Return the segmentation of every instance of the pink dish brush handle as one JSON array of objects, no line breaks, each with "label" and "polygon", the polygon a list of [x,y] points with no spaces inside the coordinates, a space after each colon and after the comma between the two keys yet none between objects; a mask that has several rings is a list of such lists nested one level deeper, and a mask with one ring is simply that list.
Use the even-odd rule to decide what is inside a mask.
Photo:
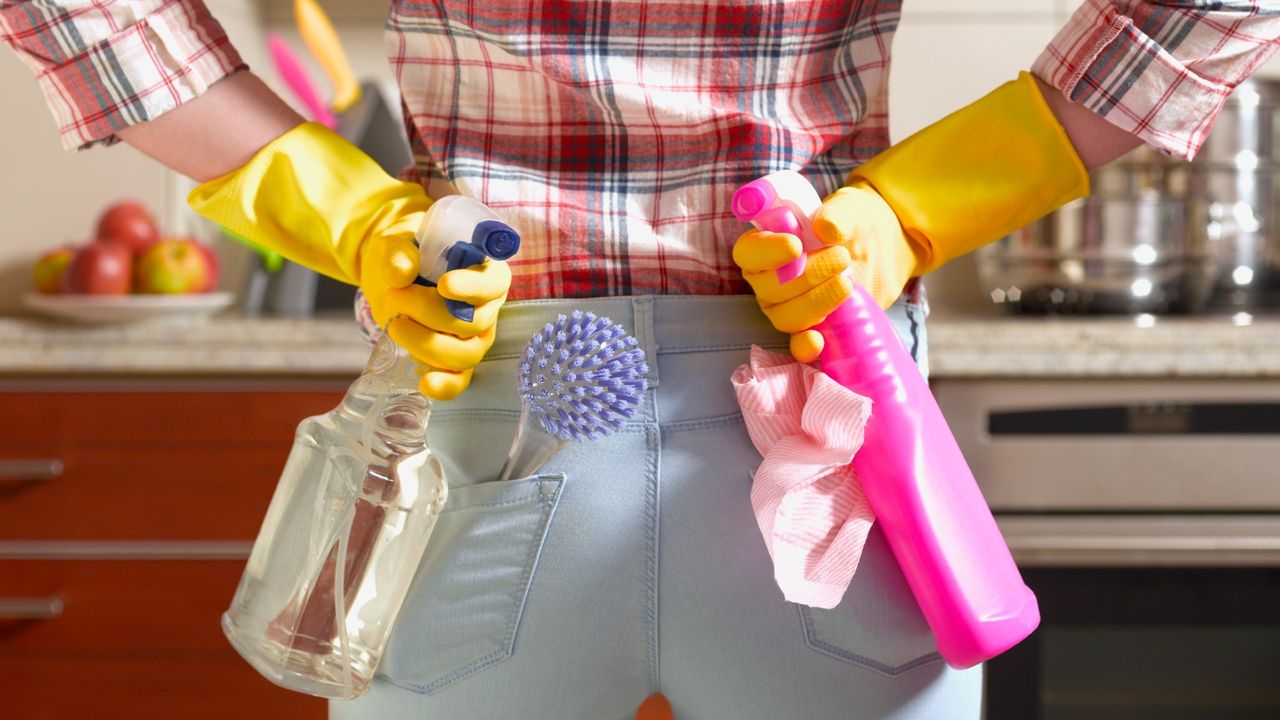
[{"label": "pink dish brush handle", "polygon": [[[872,412],[864,433],[864,443],[851,462],[869,502],[925,618],[936,638],[940,655],[953,667],[967,668],[996,656],[1026,638],[1040,623],[1036,596],[1027,588],[971,472],[927,384],[886,314],[863,287],[855,285],[851,297],[816,327],[825,340],[819,360],[823,371],[843,386],[872,400]],[[813,234],[808,219],[795,217],[819,201],[813,189],[797,189],[799,176],[788,172],[772,190],[753,189],[740,204],[735,194],[734,213],[763,230],[798,234],[809,251],[823,245]],[[783,175],[777,174],[750,183],[744,190]]]},{"label": "pink dish brush handle", "polygon": [[270,53],[278,73],[294,94],[307,108],[313,120],[333,130],[338,126],[335,116],[321,98],[307,75],[303,66],[284,39],[274,32],[269,32],[267,39]]}]

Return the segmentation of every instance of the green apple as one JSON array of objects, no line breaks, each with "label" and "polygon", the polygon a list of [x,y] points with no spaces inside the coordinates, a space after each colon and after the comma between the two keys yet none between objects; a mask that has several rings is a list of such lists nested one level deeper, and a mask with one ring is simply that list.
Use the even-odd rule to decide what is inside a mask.
[{"label": "green apple", "polygon": [[62,279],[75,256],[75,251],[71,248],[60,248],[41,256],[34,265],[32,273],[36,290],[42,294],[56,294],[61,291]]},{"label": "green apple", "polygon": [[184,238],[168,238],[152,244],[138,256],[135,272],[135,288],[137,292],[149,294],[177,294],[201,292],[211,286],[210,278],[217,272],[200,246],[195,240]]}]

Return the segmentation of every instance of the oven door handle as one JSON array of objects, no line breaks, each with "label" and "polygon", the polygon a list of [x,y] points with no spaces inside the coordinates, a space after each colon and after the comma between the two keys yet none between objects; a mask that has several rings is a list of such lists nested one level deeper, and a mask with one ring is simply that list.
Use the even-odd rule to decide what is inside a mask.
[{"label": "oven door handle", "polygon": [[997,522],[1018,563],[1023,566],[1105,565],[1112,566],[1133,566],[1252,565],[1280,563],[1280,515],[1141,515],[1070,516],[998,515]]}]

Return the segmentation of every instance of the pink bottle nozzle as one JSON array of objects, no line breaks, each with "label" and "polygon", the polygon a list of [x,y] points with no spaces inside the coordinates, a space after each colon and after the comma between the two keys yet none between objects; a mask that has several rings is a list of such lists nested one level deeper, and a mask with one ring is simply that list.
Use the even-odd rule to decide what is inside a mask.
[{"label": "pink bottle nozzle", "polygon": [[758,179],[739,188],[734,194],[731,201],[732,212],[739,221],[750,222],[763,211],[771,206],[776,199],[776,192],[770,183],[763,179]]}]

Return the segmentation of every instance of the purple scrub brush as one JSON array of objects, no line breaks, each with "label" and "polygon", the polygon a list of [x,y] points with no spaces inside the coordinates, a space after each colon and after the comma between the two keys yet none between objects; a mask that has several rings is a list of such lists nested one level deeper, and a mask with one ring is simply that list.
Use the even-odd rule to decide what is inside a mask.
[{"label": "purple scrub brush", "polygon": [[499,479],[530,476],[571,440],[598,439],[611,434],[635,414],[647,386],[645,354],[634,337],[609,319],[575,310],[570,318],[562,315],[531,338],[521,359],[519,380],[522,408],[519,426]]}]

